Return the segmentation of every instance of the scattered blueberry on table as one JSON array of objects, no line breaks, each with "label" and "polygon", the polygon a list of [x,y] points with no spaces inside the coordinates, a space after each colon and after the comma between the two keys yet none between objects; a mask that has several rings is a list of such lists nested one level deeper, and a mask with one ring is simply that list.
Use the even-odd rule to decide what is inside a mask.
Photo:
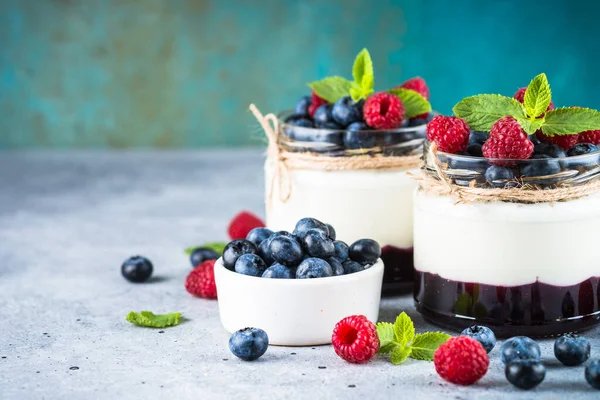
[{"label": "scattered blueberry on table", "polygon": [[153,270],[153,264],[147,258],[140,256],[132,256],[123,263],[121,267],[121,271],[124,278],[131,282],[137,283],[141,283],[147,281],[151,277]]},{"label": "scattered blueberry on table", "polygon": [[245,361],[253,361],[261,357],[267,350],[269,342],[268,335],[264,330],[256,328],[249,327],[237,331],[230,336],[229,343],[229,348],[232,353],[239,358]]}]

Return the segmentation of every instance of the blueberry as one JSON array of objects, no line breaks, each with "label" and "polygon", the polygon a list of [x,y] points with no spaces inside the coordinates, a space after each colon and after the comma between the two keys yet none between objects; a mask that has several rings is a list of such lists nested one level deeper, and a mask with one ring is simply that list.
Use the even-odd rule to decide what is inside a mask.
[{"label": "blueberry", "polygon": [[301,218],[297,223],[293,232],[294,235],[301,239],[305,234],[308,230],[315,229],[321,230],[327,236],[329,233],[327,225],[318,220],[314,218]]},{"label": "blueberry", "polygon": [[489,354],[496,344],[496,339],[495,335],[492,330],[484,326],[474,325],[462,331],[461,334],[462,335],[468,336],[480,342],[488,354]]},{"label": "blueberry", "polygon": [[485,142],[489,137],[489,132],[485,132],[472,130],[470,132],[469,140],[469,144],[476,144],[483,145]]},{"label": "blueberry", "polygon": [[303,117],[309,118],[309,116],[308,109],[311,103],[311,96],[304,96],[297,102],[293,112],[297,115],[305,116]]},{"label": "blueberry", "polygon": [[329,263],[319,258],[307,258],[299,265],[296,274],[296,279],[305,279],[327,277],[333,276],[333,271]]},{"label": "blueberry", "polygon": [[537,136],[536,134],[530,134],[532,135],[528,135],[528,136],[530,140],[534,145],[534,146],[540,144],[541,142]]},{"label": "blueberry", "polygon": [[515,179],[514,173],[511,169],[507,167],[497,166],[490,166],[485,173],[485,178],[488,183],[493,186],[501,188],[508,186],[515,186],[517,182],[493,182],[500,180],[507,180],[511,181]]},{"label": "blueberry", "polygon": [[380,246],[376,241],[369,239],[360,239],[353,243],[349,248],[349,255],[351,260],[361,263],[373,263],[377,261],[381,255],[381,250]]},{"label": "blueberry", "polygon": [[347,261],[342,262],[345,274],[350,274],[362,271],[364,270],[363,266],[359,263],[355,261],[349,260],[345,260]]},{"label": "blueberry", "polygon": [[568,150],[567,155],[569,157],[582,155],[591,153],[599,151],[598,147],[592,144],[588,143],[579,143],[574,146],[570,149]]},{"label": "blueberry", "polygon": [[362,100],[355,102],[348,96],[339,99],[334,105],[332,110],[332,114],[334,121],[342,127],[346,127],[352,123],[358,122],[362,121],[363,117],[362,110],[364,104],[364,100]]},{"label": "blueberry", "polygon": [[536,177],[547,176],[556,174],[561,171],[560,163],[556,160],[547,160],[533,161],[523,165],[520,169],[522,177]]},{"label": "blueberry", "polygon": [[332,225],[328,224],[324,224],[326,225],[328,234],[327,235],[331,240],[335,240],[336,238],[336,232]]},{"label": "blueberry", "polygon": [[269,339],[265,331],[257,328],[244,328],[233,333],[229,340],[229,347],[231,352],[236,356],[245,361],[252,361],[261,357],[267,351]]},{"label": "blueberry", "polygon": [[335,248],[332,240],[328,238],[326,234],[323,233],[323,231],[316,229],[311,229],[306,232],[302,240],[302,243],[305,250],[310,256],[315,257],[326,259],[334,256],[335,252]]},{"label": "blueberry", "polygon": [[195,267],[207,260],[215,260],[220,257],[219,253],[209,248],[200,247],[195,249],[194,249],[190,255],[190,260],[193,267]]},{"label": "blueberry", "polygon": [[303,253],[301,245],[295,238],[283,235],[279,235],[269,240],[268,251],[275,261],[286,266],[291,267],[298,265],[303,257]]},{"label": "blueberry", "polygon": [[237,239],[227,244],[223,252],[222,258],[224,267],[232,271],[234,270],[237,259],[242,255],[247,254],[256,254],[258,250],[254,243],[244,239]]},{"label": "blueberry", "polygon": [[540,384],[545,379],[546,370],[543,364],[538,360],[529,359],[525,360],[519,360],[517,359],[507,364],[505,368],[505,375],[508,381],[515,386],[522,389],[528,390],[533,388]]},{"label": "blueberry", "polygon": [[275,263],[269,267],[263,272],[262,276],[263,278],[284,279],[294,279],[295,275],[292,270],[293,269],[288,268],[281,264]]},{"label": "blueberry", "polygon": [[540,154],[547,155],[552,158],[559,158],[566,157],[565,151],[558,146],[550,143],[541,143],[534,146],[534,151],[533,155]]},{"label": "blueberry", "polygon": [[[314,123],[310,120],[305,118],[301,118],[288,122],[292,125],[300,127],[313,128],[314,128]],[[295,138],[292,134],[291,137],[293,139]]]},{"label": "blueberry", "polygon": [[518,359],[530,359],[539,361],[541,357],[541,351],[539,345],[529,337],[523,336],[516,336],[505,341],[501,347],[500,351],[501,355],[501,359],[504,364],[511,362]]},{"label": "blueberry", "polygon": [[481,144],[475,143],[473,144],[469,144],[466,151],[469,156],[478,157],[483,157],[482,146]]},{"label": "blueberry", "polygon": [[322,127],[325,123],[330,122],[335,123],[332,114],[333,104],[328,103],[320,106],[315,112],[313,116],[314,122],[317,127]]},{"label": "blueberry", "polygon": [[333,274],[335,276],[343,275],[345,272],[344,268],[342,264],[339,260],[334,257],[331,257],[326,260],[332,268]]},{"label": "blueberry", "polygon": [[138,283],[144,282],[148,280],[152,274],[153,270],[153,264],[147,258],[140,256],[132,256],[123,263],[121,267],[121,271],[124,278],[131,282]]},{"label": "blueberry", "polygon": [[554,344],[554,353],[557,359],[563,364],[567,366],[574,366],[582,364],[590,358],[591,346],[590,342],[587,338],[581,337],[575,334],[565,334],[557,339]]},{"label": "blueberry", "polygon": [[334,245],[335,251],[334,257],[340,261],[341,262],[343,262],[347,260],[349,256],[349,251],[348,246],[345,242],[341,241],[334,241]]},{"label": "blueberry", "polygon": [[372,132],[368,131],[361,131],[347,130],[344,134],[343,143],[344,141],[344,146],[348,149],[367,149],[371,148],[376,147],[377,144],[376,139]]},{"label": "blueberry", "polygon": [[585,378],[588,383],[594,388],[600,390],[600,360],[594,360],[586,366],[585,371]]},{"label": "blueberry", "polygon": [[270,266],[271,265],[275,263],[275,261],[271,254],[269,249],[270,241],[272,238],[272,236],[262,241],[258,247],[258,255],[265,261],[266,265]]},{"label": "blueberry", "polygon": [[245,254],[240,256],[237,260],[235,264],[235,272],[245,275],[252,276],[261,276],[267,267],[264,261],[258,255],[254,254]]},{"label": "blueberry", "polygon": [[255,228],[250,231],[245,239],[253,243],[258,247],[262,242],[270,237],[273,233],[270,229],[262,227],[258,227],[260,228]]},{"label": "blueberry", "polygon": [[371,126],[370,128],[366,123],[362,122],[355,122],[349,125],[348,125],[346,129],[349,131],[366,131],[371,130]]}]

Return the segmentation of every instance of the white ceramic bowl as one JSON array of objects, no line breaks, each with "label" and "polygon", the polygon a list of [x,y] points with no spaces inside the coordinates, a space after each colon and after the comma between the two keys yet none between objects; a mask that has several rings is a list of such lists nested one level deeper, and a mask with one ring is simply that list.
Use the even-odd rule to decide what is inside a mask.
[{"label": "white ceramic bowl", "polygon": [[381,260],[366,270],[352,274],[333,277],[310,279],[274,279],[253,277],[226,270],[220,258],[215,264],[215,273],[221,322],[227,331],[231,333],[246,327],[254,327],[262,329],[268,334],[269,344],[287,346],[306,346],[330,343],[334,325],[346,316],[362,314],[375,323],[378,317],[384,265]]}]

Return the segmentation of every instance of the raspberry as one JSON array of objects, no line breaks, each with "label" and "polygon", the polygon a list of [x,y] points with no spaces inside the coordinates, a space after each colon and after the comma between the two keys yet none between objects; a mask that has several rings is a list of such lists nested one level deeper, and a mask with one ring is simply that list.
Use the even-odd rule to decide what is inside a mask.
[{"label": "raspberry", "polygon": [[436,142],[439,150],[444,152],[453,153],[462,152],[466,150],[469,141],[470,129],[465,121],[456,117],[437,115],[427,124],[426,131],[428,140],[432,142]]},{"label": "raspberry", "polygon": [[537,138],[542,142],[554,144],[565,150],[569,150],[572,147],[579,142],[579,134],[563,135],[556,135],[551,137],[543,134],[541,130],[537,130],[536,133]]},{"label": "raspberry", "polygon": [[509,115],[499,120],[492,126],[489,139],[484,144],[482,148],[484,157],[488,158],[509,159],[528,159],[532,154],[535,147],[527,135],[515,119]]},{"label": "raspberry", "polygon": [[416,77],[409,79],[399,86],[403,88],[415,91],[420,94],[426,99],[429,100],[430,98],[430,92],[428,87],[424,79],[420,77]]},{"label": "raspberry", "polygon": [[212,299],[217,299],[217,293],[214,275],[214,268],[215,260],[207,260],[196,267],[189,273],[185,281],[185,289],[191,294],[195,296]]},{"label": "raspberry", "polygon": [[[513,98],[523,104],[524,102],[524,98],[527,87],[523,87],[523,88],[518,89]],[[554,103],[551,100],[550,103],[545,111],[549,111],[555,109]],[[546,114],[544,113],[543,113],[539,116],[543,116]]]},{"label": "raspberry", "polygon": [[308,112],[311,118],[315,116],[313,115],[320,106],[328,103],[329,102],[324,99],[323,99],[316,94],[313,89],[311,98],[311,102],[308,108]]},{"label": "raspberry", "polygon": [[335,351],[338,356],[347,361],[353,363],[364,363],[368,361],[378,352],[380,344],[375,325],[363,315],[353,315],[345,318],[338,322],[334,328],[332,338],[332,343]]},{"label": "raspberry", "polygon": [[404,117],[405,111],[403,103],[398,97],[388,93],[380,92],[372,95],[366,100],[363,109],[364,118],[367,125],[377,129],[394,129],[400,126]]},{"label": "raspberry", "polygon": [[228,227],[228,233],[231,239],[232,240],[241,239],[245,239],[250,231],[255,228],[261,227],[265,227],[265,223],[257,216],[247,211],[242,211],[235,216],[230,223]]},{"label": "raspberry", "polygon": [[578,142],[581,143],[590,143],[596,145],[600,144],[600,130],[592,130],[588,131],[584,131],[579,134]]},{"label": "raspberry", "polygon": [[434,363],[437,373],[444,379],[452,383],[462,385],[471,385],[480,379],[486,374],[489,364],[489,358],[483,346],[476,340],[470,337],[464,336],[459,336],[450,339],[438,347],[434,354]]}]

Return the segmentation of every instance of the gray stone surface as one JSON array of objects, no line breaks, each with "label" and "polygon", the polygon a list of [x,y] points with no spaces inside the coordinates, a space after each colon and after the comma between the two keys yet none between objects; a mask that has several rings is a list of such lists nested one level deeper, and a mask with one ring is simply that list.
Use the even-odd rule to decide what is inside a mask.
[{"label": "gray stone surface", "polygon": [[[259,151],[221,151],[208,153],[103,153],[83,152],[61,153],[0,153],[0,360],[0,399],[134,399],[163,397],[216,399],[283,398],[306,399],[343,398],[427,398],[528,398],[569,399],[598,398],[600,394],[585,384],[582,367],[562,368],[553,358],[552,341],[542,341],[543,355],[548,367],[547,379],[533,392],[518,392],[505,381],[497,350],[492,351],[490,371],[479,384],[464,389],[444,382],[436,375],[432,363],[411,360],[398,367],[379,357],[366,365],[350,365],[337,357],[330,346],[299,348],[271,347],[260,361],[248,363],[236,359],[227,348],[228,334],[221,328],[216,302],[194,298],[185,292],[182,282],[191,268],[182,248],[207,241],[226,239],[225,226],[232,215],[243,208],[262,214],[262,160]],[[128,311],[146,309],[158,312],[182,311],[187,320],[180,325],[160,331],[133,326],[123,319]],[[135,253],[146,255],[155,263],[155,278],[152,283],[135,285],[123,280],[119,270],[122,260]],[[391,321],[403,309],[411,315],[419,331],[433,328],[423,322],[408,296],[383,301],[380,319]],[[600,357],[599,329],[586,334],[593,339],[593,357]]]}]

